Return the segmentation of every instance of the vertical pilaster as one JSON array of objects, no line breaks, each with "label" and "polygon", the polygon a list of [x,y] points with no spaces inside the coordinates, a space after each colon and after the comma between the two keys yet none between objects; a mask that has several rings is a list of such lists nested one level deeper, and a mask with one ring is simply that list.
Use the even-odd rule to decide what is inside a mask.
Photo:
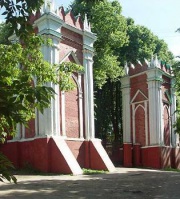
[{"label": "vertical pilaster", "polygon": [[21,138],[21,124],[17,124],[15,138],[14,136],[14,140],[20,140]]},{"label": "vertical pilaster", "polygon": [[[53,118],[54,114],[53,116],[54,106],[53,99],[51,99],[51,103],[50,107],[45,109],[43,113],[44,114],[39,113],[39,134],[40,136],[49,135],[49,136],[53,135],[53,124],[54,116]],[[45,60],[51,63],[52,63],[52,47],[44,45],[42,50],[44,57]],[[53,88],[53,85],[50,81],[50,83],[48,83],[45,85]]]},{"label": "vertical pilaster", "polygon": [[25,139],[25,127],[26,126],[22,125],[22,135],[21,139]]},{"label": "vertical pilaster", "polygon": [[[60,135],[60,101],[59,103],[60,96],[59,85],[52,85],[53,88],[56,94],[55,95],[53,100],[52,98],[53,114],[53,135],[57,136]],[[50,64],[59,64],[59,42],[60,42],[58,38],[54,38],[53,40],[52,55],[52,63]]]},{"label": "vertical pilaster", "polygon": [[150,137],[150,145],[157,145],[162,144],[163,139],[162,132],[162,125],[161,127],[162,121],[162,93],[161,89],[162,77],[162,72],[161,72],[157,69],[154,69],[147,71],[148,80],[147,78],[148,83],[148,87],[149,105],[149,119]]},{"label": "vertical pilaster", "polygon": [[63,90],[61,93],[61,120],[62,124],[61,122],[62,132],[62,136],[64,136],[65,138],[66,134],[66,127],[65,123],[66,125],[65,116],[65,93]]},{"label": "vertical pilaster", "polygon": [[[51,39],[52,41],[52,46],[48,46],[46,45],[42,46],[42,52],[44,56],[44,59],[50,63],[51,64],[58,64],[59,62],[59,45],[61,37],[61,28],[64,22],[54,13],[54,8],[48,3],[51,1],[46,1],[44,5],[45,6],[42,11],[42,17],[40,17],[36,22],[35,20],[35,24],[38,28],[40,36],[41,34],[46,36],[46,37]],[[40,116],[37,119],[36,125],[39,125],[35,128],[40,131],[37,134],[40,136],[47,136],[45,135],[53,136],[60,135],[60,107],[59,100],[60,96],[59,89],[59,85],[55,85],[51,82],[46,85],[47,86],[52,87],[56,93],[54,97],[55,98],[51,100],[50,108],[45,109],[43,114],[40,113],[36,114]]]},{"label": "vertical pilaster", "polygon": [[78,82],[80,86],[79,91],[79,97],[78,95],[79,101],[79,119],[80,133],[80,137],[81,139],[84,138],[83,133],[83,96],[81,95],[83,95],[81,87],[82,83],[82,75],[80,74],[78,74]]},{"label": "vertical pilaster", "polygon": [[121,79],[122,98],[123,114],[123,142],[126,143],[130,143],[131,141],[131,129],[130,112],[130,80],[129,76],[127,76]]},{"label": "vertical pilaster", "polygon": [[147,147],[149,142],[148,141],[148,110],[147,112],[148,108],[147,110],[148,105],[147,107],[147,101],[144,102],[145,108],[145,131],[146,141],[146,145]]},{"label": "vertical pilaster", "polygon": [[175,147],[179,144],[179,135],[175,133],[175,128],[174,130],[173,125],[176,121],[176,98],[174,85],[175,83],[174,81],[176,80],[172,79],[171,82],[171,100],[172,100],[170,112],[171,117],[171,121],[172,127],[171,126],[172,138],[172,146]]},{"label": "vertical pilaster", "polygon": [[93,81],[93,59],[92,61],[93,53],[88,50],[84,50],[84,65],[85,69],[84,80],[84,89],[85,101],[85,125],[86,135],[86,139],[92,139],[95,137],[94,122],[94,98]]},{"label": "vertical pilaster", "polygon": [[132,107],[132,143],[135,144],[136,142],[136,132],[135,119],[135,105],[133,102]]},{"label": "vertical pilaster", "polygon": [[96,37],[91,31],[90,25],[89,25],[87,20],[87,16],[85,16],[84,25],[83,44],[83,63],[85,72],[84,77],[84,96],[85,116],[85,129],[86,139],[89,140],[94,138],[95,136],[94,117],[94,98],[93,79],[93,51],[94,53],[93,45],[96,39]]}]

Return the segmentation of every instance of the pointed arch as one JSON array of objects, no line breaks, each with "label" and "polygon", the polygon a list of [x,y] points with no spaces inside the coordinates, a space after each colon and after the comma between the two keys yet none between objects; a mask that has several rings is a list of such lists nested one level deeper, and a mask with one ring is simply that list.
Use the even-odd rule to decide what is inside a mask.
[{"label": "pointed arch", "polygon": [[130,103],[134,103],[136,100],[137,96],[140,96],[143,102],[144,101],[148,100],[148,99],[144,93],[140,90],[137,90],[137,91],[132,99]]},{"label": "pointed arch", "polygon": [[163,112],[164,128],[164,132],[163,130],[164,134],[164,145],[166,146],[170,146],[171,144],[171,134],[170,123],[170,119],[169,106],[166,104],[164,104],[163,108]]},{"label": "pointed arch", "polygon": [[136,107],[134,112],[135,116],[135,142],[141,145],[141,146],[145,146],[146,144],[146,132],[145,127],[146,129],[145,122],[145,109],[141,104]]},{"label": "pointed arch", "polygon": [[[76,85],[75,89],[71,91],[67,92],[61,92],[61,114],[62,122],[61,120],[62,131],[62,135],[66,136],[69,138],[83,138],[83,97],[82,78],[82,74],[80,73],[72,73],[72,79]],[[72,61],[73,58],[73,62],[79,65],[81,65],[81,64],[73,50],[71,50],[61,59],[60,63],[66,62],[70,62],[70,55]]]}]

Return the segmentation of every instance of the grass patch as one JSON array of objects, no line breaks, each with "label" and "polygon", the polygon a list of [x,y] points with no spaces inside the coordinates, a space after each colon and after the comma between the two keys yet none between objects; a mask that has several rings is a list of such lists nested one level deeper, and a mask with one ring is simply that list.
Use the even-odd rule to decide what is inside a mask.
[{"label": "grass patch", "polygon": [[83,168],[82,171],[83,169],[83,174],[85,175],[89,175],[102,174],[109,173],[107,171],[101,170],[95,170],[87,169]]},{"label": "grass patch", "polygon": [[163,169],[166,171],[167,171],[180,172],[180,169],[168,168]]}]

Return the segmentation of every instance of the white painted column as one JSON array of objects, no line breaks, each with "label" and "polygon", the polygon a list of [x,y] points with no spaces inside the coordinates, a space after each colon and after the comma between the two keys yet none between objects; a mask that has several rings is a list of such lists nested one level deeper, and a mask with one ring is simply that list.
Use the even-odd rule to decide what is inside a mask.
[{"label": "white painted column", "polygon": [[[43,114],[39,113],[39,134],[40,136],[44,136],[48,135],[51,136],[56,135],[60,135],[60,120],[59,101],[59,85],[55,85],[52,83],[48,83],[47,86],[51,87],[55,90],[56,94],[55,93],[54,99],[51,99],[51,103],[50,108],[45,109]],[[43,46],[42,52],[43,52],[45,60],[46,60],[52,64],[58,64],[59,62],[59,51],[58,47],[59,43],[59,39],[57,38],[58,39],[52,38],[53,46]]]},{"label": "white painted column", "polygon": [[122,103],[123,109],[122,107],[123,115],[123,142],[126,143],[130,143],[131,141],[131,126],[130,109],[130,80],[129,76],[127,76],[121,79],[122,96],[122,101],[123,105]]},{"label": "white painted column", "polygon": [[25,127],[26,126],[22,125],[22,135],[21,139],[25,139]]},{"label": "white painted column", "polygon": [[62,136],[66,137],[66,128],[65,113],[65,93],[63,90],[61,93],[61,122],[62,132]]},{"label": "white painted column", "polygon": [[79,104],[79,120],[80,134],[80,138],[82,139],[84,138],[83,131],[83,95],[81,86],[82,84],[82,75],[80,74],[78,74],[78,82],[80,87],[79,90],[79,94],[78,98]]},{"label": "white painted column", "polygon": [[[56,94],[55,95],[54,99],[52,99],[53,113],[53,135],[58,136],[60,135],[60,96],[59,85],[52,85],[53,88]],[[59,39],[53,39],[52,60],[52,64],[59,64]]]},{"label": "white painted column", "polygon": [[145,111],[145,130],[146,142],[146,146],[148,146],[148,111],[146,110],[148,110],[147,106],[148,108],[147,103],[149,101],[145,101],[144,103]]},{"label": "white painted column", "polygon": [[[52,3],[49,7],[48,3],[46,3],[50,1],[46,1],[43,8],[41,10],[41,17],[36,20],[34,24],[38,29],[40,35],[42,34],[46,36],[48,38],[52,39],[52,46],[48,46],[46,45],[42,46],[42,52],[44,56],[44,59],[52,64],[58,64],[59,62],[59,45],[61,37],[61,28],[64,23],[64,22],[54,11],[54,3]],[[39,129],[38,135],[41,136],[47,136],[60,135],[60,127],[59,98],[59,86],[57,85],[53,85],[51,82],[46,85],[52,87],[55,91],[56,92],[55,99],[52,99],[50,108],[46,109],[45,109],[43,114],[39,113],[38,123],[36,122],[37,126],[39,122],[39,126],[36,127],[36,129]]]},{"label": "white painted column", "polygon": [[176,121],[176,98],[174,85],[175,83],[174,81],[176,80],[172,79],[171,82],[171,98],[172,102],[170,111],[171,119],[171,124],[172,140],[172,146],[175,147],[179,144],[179,134],[176,134],[175,132],[175,128],[174,130],[173,125]]},{"label": "white painted column", "polygon": [[36,117],[35,118],[35,135],[36,137],[39,136],[39,112],[36,108],[35,113]]},{"label": "white painted column", "polygon": [[162,94],[161,87],[162,77],[162,73],[157,69],[154,69],[147,71],[148,79],[148,87],[149,105],[149,119],[150,137],[150,145],[159,145],[163,144],[162,142],[163,138],[162,125],[161,127],[162,117]]},{"label": "white painted column", "polygon": [[86,139],[92,139],[95,137],[94,120],[94,98],[93,81],[93,59],[92,61],[93,53],[88,50],[84,50],[84,66],[85,70],[84,79],[84,92],[85,100],[84,98],[85,106],[85,125],[86,135]]},{"label": "white painted column", "polygon": [[133,102],[132,107],[132,127],[133,139],[132,140],[133,144],[136,144],[136,132],[135,119],[136,110],[135,109],[135,105]]},{"label": "white painted column", "polygon": [[93,54],[94,52],[93,45],[96,39],[95,33],[94,35],[91,31],[91,29],[90,25],[88,22],[87,17],[85,14],[84,24],[83,43],[83,64],[85,72],[84,77],[84,93],[85,119],[85,131],[86,139],[89,140],[95,138],[94,116],[94,98],[93,79]]},{"label": "white painted column", "polygon": [[[52,107],[52,101],[51,99],[51,104],[50,108],[45,109],[42,115],[39,111],[39,136],[44,136],[49,135],[49,136],[53,135],[53,116],[52,112],[53,114]],[[42,50],[44,57],[45,60],[51,63],[52,61],[51,62],[52,47],[44,45],[42,48]],[[48,86],[52,87],[52,83],[48,83],[48,84],[45,85]]]},{"label": "white painted column", "polygon": [[21,124],[17,124],[16,129],[16,133],[14,138],[12,139],[15,140],[20,140],[21,138]]}]

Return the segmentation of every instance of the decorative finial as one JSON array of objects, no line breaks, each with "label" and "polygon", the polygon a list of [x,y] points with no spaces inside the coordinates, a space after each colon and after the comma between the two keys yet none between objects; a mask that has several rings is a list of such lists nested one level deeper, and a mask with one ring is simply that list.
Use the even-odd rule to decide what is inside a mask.
[{"label": "decorative finial", "polygon": [[142,66],[142,63],[138,60],[137,59],[137,63]]},{"label": "decorative finial", "polygon": [[43,6],[41,10],[42,14],[45,13],[51,12],[55,12],[55,5],[54,0],[44,0],[44,2]]},{"label": "decorative finial", "polygon": [[154,60],[153,55],[151,56],[150,67],[154,68]]},{"label": "decorative finial", "polygon": [[84,23],[84,30],[87,30],[85,31],[91,32],[91,28],[89,22],[88,24],[87,14],[85,14]]},{"label": "decorative finial", "polygon": [[134,64],[130,63],[130,67],[133,69],[135,69],[135,68]]},{"label": "decorative finial", "polygon": [[155,54],[154,59],[154,67],[160,68],[160,64],[158,58],[157,59],[157,54]]},{"label": "decorative finial", "polygon": [[125,70],[125,74],[128,75],[129,73],[129,68],[127,62],[126,62],[124,68]]},{"label": "decorative finial", "polygon": [[146,59],[144,59],[144,60],[148,67],[150,67],[150,62]]}]

